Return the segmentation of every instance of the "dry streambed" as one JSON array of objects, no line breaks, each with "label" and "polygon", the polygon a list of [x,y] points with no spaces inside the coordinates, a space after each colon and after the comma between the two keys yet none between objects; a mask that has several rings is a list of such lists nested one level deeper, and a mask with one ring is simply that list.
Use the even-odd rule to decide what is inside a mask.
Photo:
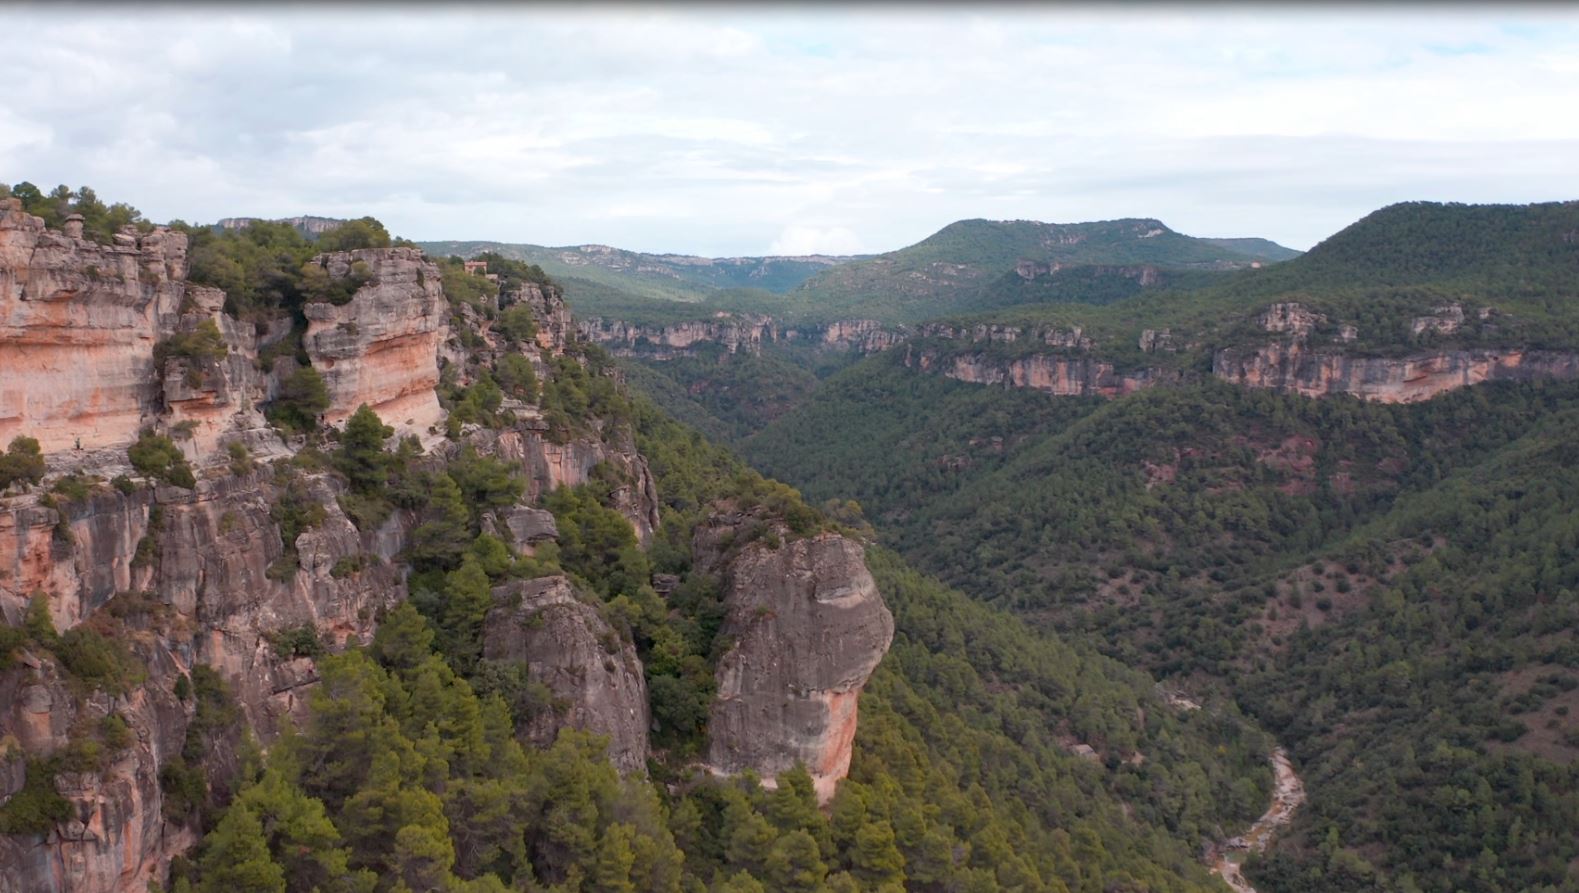
[{"label": "dry streambed", "polygon": [[1243,877],[1241,863],[1246,854],[1264,851],[1278,830],[1289,823],[1294,813],[1306,799],[1302,782],[1294,771],[1286,751],[1280,747],[1273,751],[1270,758],[1275,774],[1274,792],[1269,808],[1243,836],[1231,839],[1218,847],[1212,858],[1212,869],[1237,893],[1256,893],[1255,888]]}]

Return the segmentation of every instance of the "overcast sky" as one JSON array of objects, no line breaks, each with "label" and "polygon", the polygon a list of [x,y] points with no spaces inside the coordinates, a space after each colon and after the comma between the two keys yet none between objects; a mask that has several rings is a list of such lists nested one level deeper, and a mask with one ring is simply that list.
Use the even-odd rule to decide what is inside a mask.
[{"label": "overcast sky", "polygon": [[1147,215],[1194,236],[1263,236],[1303,249],[1381,205],[1409,199],[1515,203],[1579,197],[1579,9],[1317,6],[1285,11],[1235,5],[1120,7],[829,6],[546,9],[492,5],[463,10],[402,6],[145,8],[0,6],[0,180],[90,186],[159,220],[211,221],[223,216],[375,215],[404,237],[570,244],[601,242],[635,249],[712,255],[882,251],[913,243],[955,219],[977,217],[1065,222]]}]

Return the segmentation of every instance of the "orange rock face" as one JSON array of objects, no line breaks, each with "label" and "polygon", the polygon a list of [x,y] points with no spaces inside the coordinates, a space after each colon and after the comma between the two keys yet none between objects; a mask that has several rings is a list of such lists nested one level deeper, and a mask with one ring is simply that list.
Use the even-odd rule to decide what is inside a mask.
[{"label": "orange rock face", "polygon": [[16,199],[0,200],[0,345],[0,446],[21,433],[37,438],[46,452],[76,448],[92,449],[129,443],[157,408],[158,384],[153,368],[153,347],[165,325],[173,319],[184,295],[186,236],[161,229],[142,235],[123,233],[109,246],[45,229],[42,219],[25,213]]},{"label": "orange rock face", "polygon": [[442,292],[439,271],[415,248],[392,248],[335,252],[322,260],[332,278],[351,276],[354,264],[364,264],[371,278],[346,305],[311,303],[303,309],[310,323],[303,340],[313,366],[324,376],[332,402],[325,416],[330,425],[341,422],[365,402],[400,434],[422,434],[440,422],[443,414],[436,395],[439,347],[448,335],[448,304]]},{"label": "orange rock face", "polygon": [[1377,402],[1392,403],[1419,402],[1452,390],[1492,380],[1572,379],[1579,376],[1579,354],[1513,350],[1466,350],[1430,352],[1399,358],[1360,358],[1332,351],[1310,349],[1302,343],[1271,343],[1247,352],[1223,350],[1214,357],[1213,374],[1218,378],[1245,386],[1277,389],[1316,397],[1342,393]]}]

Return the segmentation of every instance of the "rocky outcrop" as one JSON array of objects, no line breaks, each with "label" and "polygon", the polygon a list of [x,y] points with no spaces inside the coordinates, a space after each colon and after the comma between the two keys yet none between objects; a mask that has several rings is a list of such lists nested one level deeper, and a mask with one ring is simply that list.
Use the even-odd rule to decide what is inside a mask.
[{"label": "rocky outcrop", "polygon": [[1563,352],[1471,349],[1427,352],[1396,358],[1352,356],[1335,350],[1314,348],[1299,342],[1280,342],[1249,349],[1225,349],[1214,355],[1213,374],[1220,379],[1248,387],[1268,388],[1316,397],[1343,393],[1372,401],[1388,403],[1420,402],[1449,391],[1487,381],[1579,378],[1579,354]]},{"label": "rocky outcrop", "polygon": [[708,768],[717,773],[732,774],[752,770],[769,783],[780,773],[802,762],[812,774],[820,800],[826,803],[849,768],[860,691],[888,648],[894,631],[893,620],[866,565],[862,545],[832,532],[791,540],[781,525],[776,531],[782,543],[774,547],[759,539],[735,550],[729,547],[754,520],[734,514],[722,514],[697,529],[692,549],[700,565],[723,577],[726,615],[720,633],[735,643],[720,659],[717,670],[718,691],[709,722]]},{"label": "rocky outcrop", "polygon": [[[149,678],[122,695],[102,691],[80,698],[53,658],[26,654],[19,664],[0,673],[0,736],[30,755],[47,756],[66,750],[73,736],[98,727],[109,716],[118,716],[128,729],[126,747],[106,754],[101,769],[59,773],[55,787],[70,805],[69,818],[45,833],[0,836],[0,893],[67,893],[71,891],[145,891],[150,881],[161,882],[169,859],[191,846],[196,838],[194,830],[164,820],[158,768],[181,752],[189,717],[188,708],[172,693],[173,679],[182,670],[177,657],[155,645],[145,655]],[[11,753],[1,760],[10,771],[0,772],[0,801],[18,792],[25,777],[24,764]]]},{"label": "rocky outcrop", "polygon": [[537,323],[537,343],[540,350],[555,355],[562,354],[577,331],[569,308],[563,300],[561,290],[556,286],[545,286],[534,283],[523,283],[518,289],[505,293],[500,300],[504,307],[519,302],[531,308]]},{"label": "rocky outcrop", "polygon": [[1043,276],[1055,276],[1067,270],[1077,270],[1086,275],[1099,278],[1117,278],[1133,280],[1142,287],[1151,287],[1161,282],[1161,273],[1157,267],[1149,264],[1135,265],[1096,265],[1074,264],[1055,261],[1044,263],[1031,260],[1019,260],[1013,270],[1020,279],[1029,282]]},{"label": "rocky outcrop", "polygon": [[309,322],[303,343],[313,366],[323,375],[332,402],[324,417],[334,425],[349,417],[364,402],[400,433],[424,435],[441,421],[442,413],[435,391],[439,379],[438,350],[448,335],[448,304],[442,292],[440,272],[415,247],[332,252],[317,259],[332,280],[365,275],[366,281],[347,304],[309,303],[302,308]]},{"label": "rocky outcrop", "polygon": [[520,426],[500,431],[479,430],[466,439],[481,452],[518,465],[527,479],[526,502],[535,503],[545,494],[561,486],[577,486],[590,480],[593,468],[604,461],[613,465],[625,483],[613,493],[613,506],[629,520],[643,544],[647,543],[659,523],[656,485],[647,462],[631,442],[611,444],[600,438],[580,437],[561,444],[549,438],[545,427]]},{"label": "rocky outcrop", "polygon": [[222,312],[225,296],[219,289],[189,285],[186,290],[186,305],[191,310],[181,315],[175,326],[177,333],[192,333],[206,321],[212,321],[220,332],[227,350],[223,359],[172,357],[164,360],[162,385],[163,425],[181,440],[189,455],[201,463],[214,454],[221,443],[239,439],[253,448],[254,454],[276,455],[282,451],[261,410],[262,402],[270,396],[271,383],[258,367],[257,358],[260,345],[255,325],[239,322]]},{"label": "rocky outcrop", "polygon": [[1169,369],[1149,368],[1120,372],[1112,363],[1091,357],[1038,354],[1032,354],[1014,358],[996,358],[980,353],[950,354],[921,350],[907,345],[904,357],[905,366],[970,383],[1032,389],[1056,396],[1121,396],[1149,387],[1181,380],[1181,374]]},{"label": "rocky outcrop", "polygon": [[729,353],[759,353],[763,345],[781,340],[781,335],[777,322],[771,317],[754,314],[733,314],[721,312],[711,319],[688,321],[662,326],[636,324],[594,317],[580,321],[576,329],[583,338],[610,347],[616,354],[665,358],[690,351],[703,343],[717,344]]},{"label": "rocky outcrop", "polygon": [[511,547],[521,554],[532,555],[539,544],[558,539],[557,522],[551,512],[524,505],[516,505],[507,508],[490,518],[485,518],[485,528],[491,527],[497,530]]},{"label": "rocky outcrop", "polygon": [[866,319],[836,321],[827,325],[821,332],[820,343],[826,347],[839,350],[852,350],[862,354],[876,353],[889,349],[901,342],[907,334],[903,327],[891,326],[876,320]]},{"label": "rocky outcrop", "polygon": [[575,728],[608,736],[610,761],[623,773],[645,773],[650,719],[643,669],[632,644],[614,631],[593,606],[578,599],[568,578],[557,576],[510,583],[492,591],[496,604],[485,620],[483,655],[488,660],[526,663],[529,678],[547,687],[556,703],[525,720],[520,732],[525,741],[542,748],[551,745],[562,728]]},{"label": "rocky outcrop", "polygon": [[128,227],[108,246],[81,238],[80,222],[64,231],[47,230],[42,219],[22,212],[18,199],[0,199],[0,349],[0,444],[21,433],[36,437],[46,451],[121,446],[134,440],[138,430],[157,413],[160,383],[154,369],[154,345],[173,323],[185,295],[186,235],[158,227],[145,234]]}]

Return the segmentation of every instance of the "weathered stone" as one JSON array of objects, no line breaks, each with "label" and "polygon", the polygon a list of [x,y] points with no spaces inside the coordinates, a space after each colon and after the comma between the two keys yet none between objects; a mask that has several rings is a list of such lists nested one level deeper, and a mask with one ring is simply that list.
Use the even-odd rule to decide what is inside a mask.
[{"label": "weathered stone", "polygon": [[525,662],[530,678],[546,686],[564,709],[549,709],[527,719],[521,732],[525,740],[542,748],[551,744],[562,728],[575,728],[609,736],[608,758],[622,773],[645,773],[650,719],[644,675],[633,645],[616,634],[594,607],[577,599],[568,578],[557,576],[512,583],[494,590],[495,605],[486,618],[483,656],[490,660]]},{"label": "weathered stone", "polygon": [[558,531],[553,514],[545,510],[518,505],[507,508],[500,513],[498,519],[508,533],[508,543],[518,551],[529,554],[536,545],[545,541],[557,539]]},{"label": "weathered stone", "polygon": [[330,424],[340,424],[365,402],[401,435],[412,434],[431,441],[430,429],[439,424],[443,414],[436,397],[439,347],[448,336],[448,303],[443,295],[439,270],[414,247],[335,252],[319,258],[332,280],[352,276],[354,264],[364,264],[371,277],[344,306],[311,302],[302,309],[309,321],[303,344],[314,368],[323,375],[331,399],[324,419]]},{"label": "weathered stone", "polygon": [[710,715],[708,765],[715,772],[728,775],[752,769],[767,781],[802,762],[812,775],[820,801],[826,803],[849,768],[860,691],[889,646],[894,631],[893,620],[864,561],[861,545],[832,532],[789,541],[773,548],[757,540],[730,556],[723,543],[735,541],[743,523],[762,523],[722,517],[698,529],[693,547],[699,565],[723,575],[726,616],[720,634],[736,642],[717,665],[718,693]]}]

